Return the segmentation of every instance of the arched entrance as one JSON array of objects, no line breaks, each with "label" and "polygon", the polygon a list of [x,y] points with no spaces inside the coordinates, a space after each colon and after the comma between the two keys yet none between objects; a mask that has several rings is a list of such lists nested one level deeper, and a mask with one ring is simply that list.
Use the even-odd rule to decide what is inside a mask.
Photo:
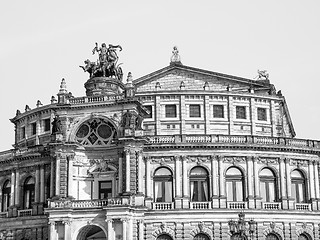
[{"label": "arched entrance", "polygon": [[105,233],[99,226],[93,225],[89,225],[80,229],[80,230],[76,239],[79,240],[107,240],[106,234]]}]

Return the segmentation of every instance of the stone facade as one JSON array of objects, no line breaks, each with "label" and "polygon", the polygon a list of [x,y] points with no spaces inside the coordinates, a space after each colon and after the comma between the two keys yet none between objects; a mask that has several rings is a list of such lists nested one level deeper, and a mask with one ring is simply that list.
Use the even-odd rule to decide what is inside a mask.
[{"label": "stone facade", "polygon": [[240,212],[244,213],[247,220],[253,219],[255,223],[250,233],[247,223],[244,233],[252,239],[310,239],[319,239],[320,208],[319,166],[320,142],[315,140],[296,139],[294,130],[284,98],[268,80],[251,80],[190,67],[183,65],[177,61],[164,68],[133,81],[130,73],[126,85],[114,77],[91,77],[85,85],[87,96],[74,98],[68,91],[63,78],[57,97],[53,97],[49,105],[39,105],[34,109],[26,108],[25,112],[18,111],[15,117],[11,119],[16,128],[14,149],[0,153],[1,172],[0,177],[1,208],[0,217],[0,239],[48,239],[52,240],[69,239],[147,240],[175,239],[196,240],[239,239],[229,226],[230,220],[237,220]]}]

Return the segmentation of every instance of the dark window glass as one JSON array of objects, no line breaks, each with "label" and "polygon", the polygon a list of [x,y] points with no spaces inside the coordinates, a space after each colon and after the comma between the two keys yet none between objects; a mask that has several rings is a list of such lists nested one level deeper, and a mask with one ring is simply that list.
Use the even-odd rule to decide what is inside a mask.
[{"label": "dark window glass", "polygon": [[192,117],[201,117],[200,106],[201,105],[190,105],[189,108],[189,116]]},{"label": "dark window glass", "polygon": [[50,131],[50,127],[51,123],[50,124],[50,119],[45,119],[44,122],[44,131]]},{"label": "dark window glass", "polygon": [[32,135],[35,135],[36,133],[36,123],[32,123],[31,126]]},{"label": "dark window glass", "polygon": [[274,234],[271,233],[266,236],[266,240],[279,240],[279,238]]},{"label": "dark window glass", "polygon": [[228,169],[226,175],[226,185],[227,197],[227,201],[235,201],[233,202],[240,201],[244,201],[244,190],[243,177],[242,173],[238,168],[232,167]]},{"label": "dark window glass", "polygon": [[32,177],[28,177],[25,182],[23,188],[24,186],[24,192],[23,190],[24,196],[23,195],[24,199],[23,205],[24,203],[24,209],[28,209],[32,208],[32,203],[34,202],[35,192],[35,183],[33,178]]},{"label": "dark window glass", "polygon": [[202,202],[209,201],[209,193],[208,174],[206,170],[204,168],[200,167],[196,167],[191,170],[190,177],[190,185],[191,201],[198,202],[196,201]]},{"label": "dark window glass", "polygon": [[292,196],[295,200],[296,203],[302,203],[306,202],[306,182],[304,177],[302,173],[298,170],[294,170],[291,174],[291,184]]},{"label": "dark window glass", "polygon": [[298,238],[298,240],[307,240],[312,239],[310,238],[305,234],[300,234]]},{"label": "dark window glass", "polygon": [[111,198],[112,196],[112,181],[100,181],[99,184],[99,199],[104,199]]},{"label": "dark window glass", "polygon": [[236,106],[236,118],[239,119],[246,119],[246,107],[244,106]]},{"label": "dark window glass", "polygon": [[177,117],[176,106],[177,105],[166,105],[165,108],[165,117],[168,118],[173,118]]},{"label": "dark window glass", "polygon": [[154,194],[155,202],[172,202],[173,195],[172,190],[173,192],[172,179],[172,174],[170,170],[166,168],[163,167],[158,169],[155,173],[154,180]]},{"label": "dark window glass", "polygon": [[260,176],[260,190],[263,203],[264,202],[276,202],[277,197],[276,196],[276,179],[273,173],[270,169],[266,168],[264,168],[260,173],[259,178]]},{"label": "dark window glass", "polygon": [[213,118],[224,118],[224,109],[223,105],[213,105]]},{"label": "dark window glass", "polygon": [[161,234],[161,235],[157,237],[157,240],[172,240],[172,239],[169,235],[165,234]]},{"label": "dark window glass", "polygon": [[21,130],[21,137],[22,139],[25,138],[25,127],[22,127]]},{"label": "dark window glass", "polygon": [[210,240],[210,238],[206,235],[202,233],[197,234],[194,238],[194,240]]},{"label": "dark window glass", "polygon": [[150,105],[146,106],[144,106],[148,111],[149,113],[145,115],[145,118],[152,118],[152,106]]},{"label": "dark window glass", "polygon": [[2,206],[1,211],[3,212],[7,212],[10,205],[11,191],[10,181],[8,179],[4,184],[2,190]]},{"label": "dark window glass", "polygon": [[258,108],[257,110],[258,120],[263,121],[267,121],[267,115],[266,108]]}]

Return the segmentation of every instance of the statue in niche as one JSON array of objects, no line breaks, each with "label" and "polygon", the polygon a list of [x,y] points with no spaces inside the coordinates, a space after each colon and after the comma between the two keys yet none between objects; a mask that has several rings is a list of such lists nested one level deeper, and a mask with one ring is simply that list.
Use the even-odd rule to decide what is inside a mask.
[{"label": "statue in niche", "polygon": [[52,122],[52,134],[61,133],[62,133],[61,122],[59,115],[56,115],[53,121]]},{"label": "statue in niche", "polygon": [[136,120],[136,124],[135,129],[138,130],[143,130],[142,125],[142,123],[144,119],[143,115],[141,113],[137,115]]},{"label": "statue in niche", "polygon": [[131,115],[133,114],[129,112],[129,110],[127,110],[127,112],[124,113],[122,119],[122,127],[126,128],[130,128],[131,126],[131,120],[133,115]]}]

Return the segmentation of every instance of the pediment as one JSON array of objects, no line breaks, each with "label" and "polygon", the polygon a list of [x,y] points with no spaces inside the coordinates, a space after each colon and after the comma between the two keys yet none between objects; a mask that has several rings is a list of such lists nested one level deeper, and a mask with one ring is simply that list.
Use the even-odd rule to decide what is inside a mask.
[{"label": "pediment", "polygon": [[239,90],[243,90],[247,91],[249,88],[262,89],[270,88],[271,86],[268,82],[248,79],[204,70],[181,65],[174,65],[159,70],[155,72],[134,81],[136,87],[138,92],[170,91],[193,90],[202,90],[218,91]]}]

